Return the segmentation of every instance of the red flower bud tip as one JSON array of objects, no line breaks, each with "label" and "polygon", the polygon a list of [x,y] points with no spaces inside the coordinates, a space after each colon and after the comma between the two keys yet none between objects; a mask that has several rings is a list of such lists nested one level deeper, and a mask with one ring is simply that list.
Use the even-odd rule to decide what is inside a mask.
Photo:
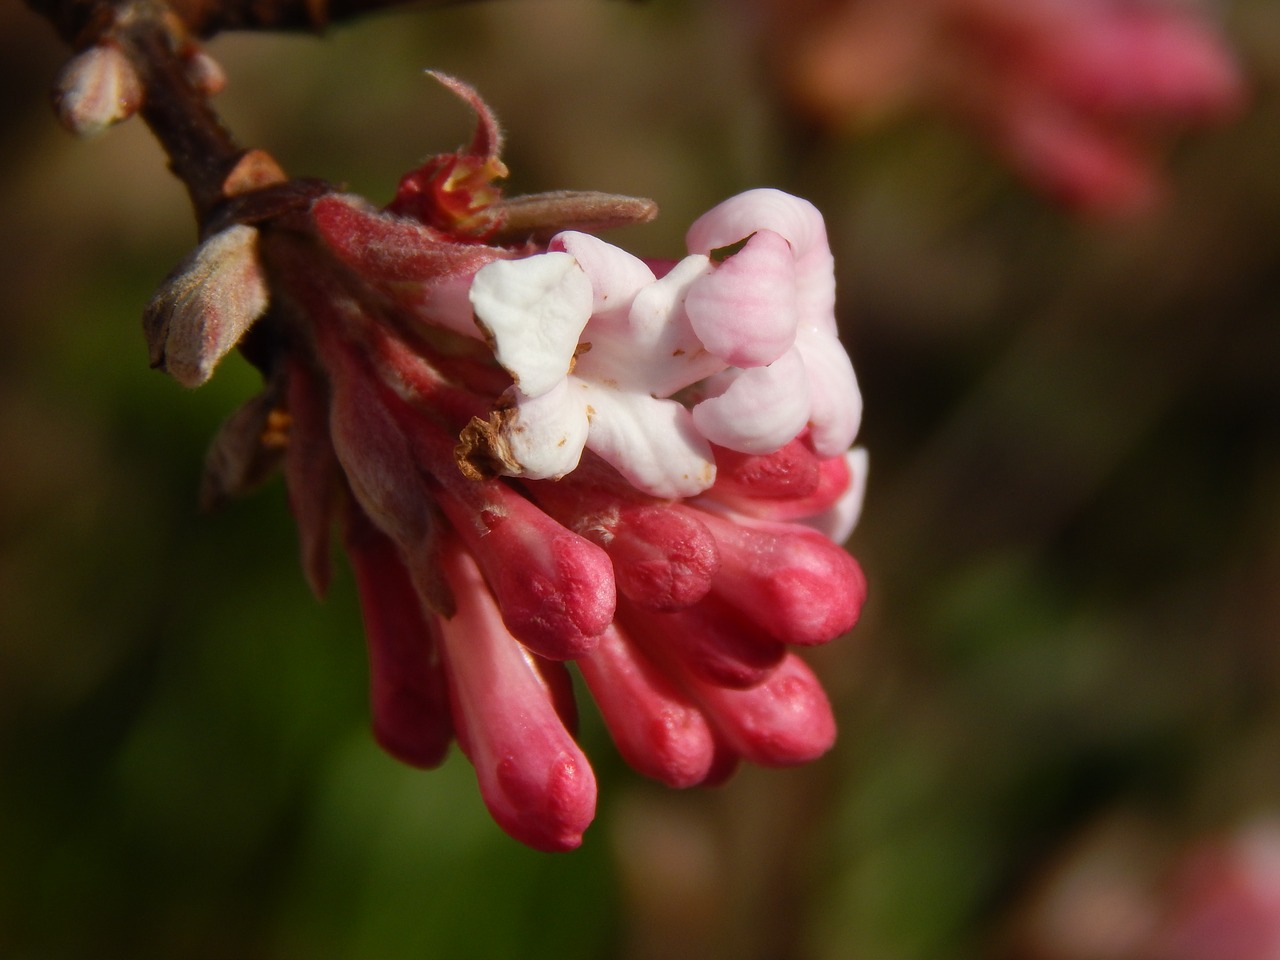
[{"label": "red flower bud tip", "polygon": [[702,783],[708,775],[717,749],[704,715],[677,687],[613,627],[605,632],[596,651],[576,661],[621,755],[635,770],[670,786],[680,788]]},{"label": "red flower bud tip", "polygon": [[474,765],[483,798],[495,820],[512,836],[539,850],[551,852],[576,848],[595,813],[596,785],[591,766],[558,717],[544,679],[526,651],[510,635],[474,561],[464,552],[455,548],[444,551],[445,573],[459,604],[455,616],[442,622],[441,632],[453,706],[463,748]]},{"label": "red flower bud tip", "polygon": [[859,566],[849,554],[821,534],[793,524],[773,524],[739,518],[733,519],[702,512],[719,545],[722,565],[711,590],[778,641],[791,644],[812,645],[824,643],[850,629],[856,622],[866,595],[866,581]]},{"label": "red flower bud tip", "polygon": [[475,491],[485,502],[464,503],[450,490],[439,492],[440,505],[480,564],[511,632],[534,652],[553,660],[573,659],[595,648],[600,634],[614,620],[615,590],[612,564],[603,549],[565,528],[500,481],[478,483]]},{"label": "red flower bud tip", "polygon": [[373,732],[378,742],[392,757],[421,768],[435,767],[443,761],[453,736],[445,675],[439,655],[433,622],[425,618],[421,601],[393,543],[355,510],[344,536],[361,601],[370,668],[370,694]]},{"label": "red flower bud tip", "polygon": [[68,61],[59,75],[54,90],[54,102],[60,121],[75,135],[85,137],[97,135],[110,126],[133,115],[142,105],[144,93],[142,82],[126,56],[115,42],[108,40],[83,51]]},{"label": "red flower bud tip", "polygon": [[687,607],[706,595],[719,564],[718,550],[709,530],[694,515],[673,510],[668,502],[645,496],[624,485],[616,473],[592,456],[570,476],[554,483],[532,485],[530,492],[540,506],[560,522],[605,548],[612,563],[618,591],[633,603],[655,610],[672,610]]},{"label": "red flower bud tip", "polygon": [[678,513],[667,505],[622,509],[612,537],[606,548],[613,563],[619,591],[631,602],[651,610],[664,611],[682,609],[695,603],[707,594],[720,564],[719,552],[715,541],[707,527],[691,514]]},{"label": "red flower bud tip", "polygon": [[774,672],[762,683],[746,689],[733,689],[709,684],[692,676],[685,678],[690,690],[728,746],[745,760],[764,766],[786,766],[808,762],[827,752],[835,742],[836,725],[829,701],[810,668],[796,655],[788,654]]}]

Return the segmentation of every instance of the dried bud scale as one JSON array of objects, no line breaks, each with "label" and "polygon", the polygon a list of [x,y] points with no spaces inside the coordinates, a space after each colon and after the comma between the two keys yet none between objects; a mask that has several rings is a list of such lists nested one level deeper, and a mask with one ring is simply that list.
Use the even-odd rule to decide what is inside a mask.
[{"label": "dried bud scale", "polygon": [[[575,661],[624,758],[642,773],[675,787],[721,782],[741,760],[773,766],[811,761],[834,742],[833,715],[816,677],[788,647],[825,643],[855,624],[866,586],[856,562],[824,534],[847,536],[860,503],[866,458],[850,450],[862,407],[852,368],[835,335],[833,268],[822,218],[809,203],[774,190],[749,191],[706,214],[690,230],[685,257],[669,263],[644,262],[581,229],[651,217],[651,202],[591,194],[552,194],[508,202],[501,195],[500,131],[485,103],[464,83],[439,77],[479,114],[470,146],[429,160],[405,178],[387,209],[329,190],[281,218],[231,224],[216,232],[167,280],[146,314],[153,361],[187,385],[200,384],[271,302],[273,400],[252,405],[219,440],[217,480],[227,490],[244,486],[269,419],[288,429],[283,465],[308,580],[318,594],[328,586],[330,534],[338,526],[365,607],[374,736],[390,753],[418,767],[436,765],[454,737],[473,765],[492,817],[513,836],[543,851],[575,848],[594,815],[597,783],[573,736],[574,706],[563,662]],[[278,180],[272,165],[255,164],[245,177],[244,210]]]},{"label": "dried bud scale", "polygon": [[55,84],[54,103],[58,116],[66,128],[79,137],[96,136],[110,126],[133,115],[141,108],[144,94],[142,81],[119,45],[109,38],[75,55],[63,68]]},{"label": "dried bud scale", "polygon": [[266,308],[269,298],[267,283],[258,255],[258,230],[239,223],[208,238],[164,282],[144,312],[144,330],[149,343],[152,366],[164,369],[186,387],[196,387],[207,381],[222,358],[231,351]]}]

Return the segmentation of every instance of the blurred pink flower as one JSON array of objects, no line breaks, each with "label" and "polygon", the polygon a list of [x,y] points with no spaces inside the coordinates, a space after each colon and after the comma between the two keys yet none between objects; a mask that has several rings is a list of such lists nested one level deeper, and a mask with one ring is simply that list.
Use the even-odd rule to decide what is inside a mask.
[{"label": "blurred pink flower", "polygon": [[1254,823],[1229,836],[1202,843],[1183,859],[1174,875],[1168,905],[1150,949],[1141,960],[1273,960],[1280,955],[1280,824],[1271,820]]},{"label": "blurred pink flower", "polygon": [[1244,100],[1243,82],[1221,35],[1190,3],[1173,0],[813,0],[756,0],[761,40],[787,97],[805,114],[826,127],[843,128],[907,106],[924,105],[956,115],[982,135],[1011,167],[1031,184],[1076,210],[1113,215],[1144,209],[1157,200],[1162,186],[1158,163],[1176,133],[1232,118]]}]

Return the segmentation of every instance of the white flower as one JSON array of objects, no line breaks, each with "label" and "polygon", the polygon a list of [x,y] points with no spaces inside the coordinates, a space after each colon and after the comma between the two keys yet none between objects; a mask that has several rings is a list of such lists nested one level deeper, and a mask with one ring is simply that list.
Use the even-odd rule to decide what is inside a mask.
[{"label": "white flower", "polygon": [[716,473],[711,443],[750,454],[776,450],[807,428],[820,456],[842,455],[856,435],[862,405],[851,365],[835,334],[833,264],[820,213],[806,202],[774,190],[755,190],[730,199],[699,219],[688,232],[690,254],[659,277],[645,262],[588,234],[569,232],[554,237],[549,253],[489,264],[477,273],[469,295],[478,321],[515,383],[505,400],[508,408],[493,419],[492,452],[509,474],[539,479],[560,477],[576,468],[584,448],[596,452],[639,489],[659,497],[691,497],[710,486]]}]

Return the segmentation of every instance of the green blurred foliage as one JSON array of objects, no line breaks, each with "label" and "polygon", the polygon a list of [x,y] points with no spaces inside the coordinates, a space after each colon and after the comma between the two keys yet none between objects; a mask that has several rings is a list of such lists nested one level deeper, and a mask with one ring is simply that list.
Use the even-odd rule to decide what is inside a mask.
[{"label": "green blurred foliage", "polygon": [[1180,151],[1169,209],[1140,222],[1108,228],[1073,223],[1012,183],[973,145],[933,122],[904,123],[845,143],[799,137],[770,102],[727,9],[665,0],[644,7],[562,0],[380,15],[326,37],[222,37],[211,46],[232,80],[218,105],[241,140],[271,150],[292,172],[330,177],[381,201],[418,158],[466,140],[471,118],[418,73],[436,67],[474,82],[506,122],[515,189],[594,188],[656,197],[662,220],[620,239],[647,254],[674,253],[690,218],[732,191],[767,181],[812,198],[829,216],[848,337],[866,392],[873,475],[865,519],[852,544],[873,584],[865,619],[852,636],[814,654],[843,721],[837,751],[805,771],[746,771],[721,791],[672,795],[624,770],[588,709],[583,733],[601,777],[601,814],[582,851],[554,858],[524,850],[489,822],[465,761],[455,755],[433,774],[407,770],[379,754],[367,732],[360,617],[345,570],[323,604],[306,593],[280,484],[210,517],[195,509],[203,447],[221,419],[256,389],[253,371],[236,359],[196,393],[148,370],[137,318],[152,289],[193,241],[187,203],[139,123],[77,145],[49,117],[43,95],[63,55],[44,24],[13,3],[0,9],[0,278],[7,295],[0,389],[0,956],[17,960],[84,958],[664,957],[914,960],[992,956],[1036,881],[1088,826],[1120,809],[1156,824],[1170,842],[1280,805],[1280,494],[1280,18],[1270,0],[1237,3],[1232,24],[1256,93],[1248,116]]}]

